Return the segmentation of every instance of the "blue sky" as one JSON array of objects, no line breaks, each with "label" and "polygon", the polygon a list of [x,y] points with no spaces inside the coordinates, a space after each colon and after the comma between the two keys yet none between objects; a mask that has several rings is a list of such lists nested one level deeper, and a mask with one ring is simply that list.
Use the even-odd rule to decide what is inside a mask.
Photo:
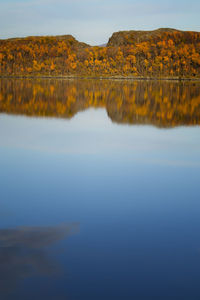
[{"label": "blue sky", "polygon": [[200,31],[200,0],[181,1],[177,0],[160,1],[156,0],[106,0],[12,0],[0,0],[0,38],[35,35],[48,35],[71,34],[79,40],[93,45],[98,44],[105,43],[114,31],[140,29],[145,30],[163,27],[171,27],[179,29]]}]

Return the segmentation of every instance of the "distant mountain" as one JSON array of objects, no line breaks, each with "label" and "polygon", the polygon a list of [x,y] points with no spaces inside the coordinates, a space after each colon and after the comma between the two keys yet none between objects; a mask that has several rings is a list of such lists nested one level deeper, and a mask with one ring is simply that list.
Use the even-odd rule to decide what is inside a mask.
[{"label": "distant mountain", "polygon": [[101,47],[106,47],[107,45],[107,43],[103,44],[97,46]]},{"label": "distant mountain", "polygon": [[167,28],[161,28],[153,31],[121,31],[113,33],[107,44],[97,46],[93,46],[77,41],[72,35],[54,36],[48,36],[6,39],[7,40],[0,40],[0,76],[78,76],[131,77],[150,78],[154,77],[161,78],[200,78],[200,32],[183,31]]}]

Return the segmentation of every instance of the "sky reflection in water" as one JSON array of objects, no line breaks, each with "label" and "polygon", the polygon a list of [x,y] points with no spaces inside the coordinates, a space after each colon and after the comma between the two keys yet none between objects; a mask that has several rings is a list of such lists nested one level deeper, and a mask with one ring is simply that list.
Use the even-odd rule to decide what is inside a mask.
[{"label": "sky reflection in water", "polygon": [[75,299],[199,299],[200,295],[199,281],[200,277],[200,206],[199,201],[200,137],[200,128],[191,126],[160,129],[152,126],[132,125],[122,125],[111,122],[103,108],[92,108],[78,113],[70,120],[51,118],[29,118],[24,116],[0,115],[0,184],[1,191],[0,212],[0,298],[5,299],[50,299],[54,300]]}]

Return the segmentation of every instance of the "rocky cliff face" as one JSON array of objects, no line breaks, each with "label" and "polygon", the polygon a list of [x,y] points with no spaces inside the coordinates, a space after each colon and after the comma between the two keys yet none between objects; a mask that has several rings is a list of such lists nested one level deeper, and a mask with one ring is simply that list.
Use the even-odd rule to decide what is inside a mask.
[{"label": "rocky cliff face", "polygon": [[200,41],[200,33],[198,32],[194,32],[182,31],[174,29],[168,28],[161,28],[156,30],[150,31],[133,31],[135,30],[127,31],[121,31],[113,33],[108,42],[108,46],[112,47],[115,46],[124,46],[139,43],[145,42],[149,41],[156,42],[160,40],[164,40],[166,41],[177,36],[179,42],[185,42],[189,39],[191,34],[195,34],[198,35]]}]

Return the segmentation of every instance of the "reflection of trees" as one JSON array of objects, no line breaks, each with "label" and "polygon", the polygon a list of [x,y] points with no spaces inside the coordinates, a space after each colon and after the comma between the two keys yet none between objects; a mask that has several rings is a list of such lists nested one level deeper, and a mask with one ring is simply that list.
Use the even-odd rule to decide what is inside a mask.
[{"label": "reflection of trees", "polygon": [[118,123],[139,124],[150,124],[163,127],[171,127],[181,125],[193,125],[200,124],[200,94],[199,83],[193,83],[185,82],[181,83],[177,82],[129,81],[112,81],[104,80],[102,81],[88,80],[10,80],[2,79],[0,82],[0,111],[3,112],[33,116],[51,116],[69,118],[73,116],[79,111],[92,107],[105,107],[111,120]]},{"label": "reflection of trees", "polygon": [[15,229],[0,229],[0,299],[1,295],[8,292],[12,292],[18,282],[23,279],[37,274],[46,275],[54,274],[59,269],[56,263],[49,258],[46,249],[46,247],[50,246],[57,242],[66,238],[78,230],[78,224],[71,224],[69,225],[65,225],[54,227],[22,227]]}]

